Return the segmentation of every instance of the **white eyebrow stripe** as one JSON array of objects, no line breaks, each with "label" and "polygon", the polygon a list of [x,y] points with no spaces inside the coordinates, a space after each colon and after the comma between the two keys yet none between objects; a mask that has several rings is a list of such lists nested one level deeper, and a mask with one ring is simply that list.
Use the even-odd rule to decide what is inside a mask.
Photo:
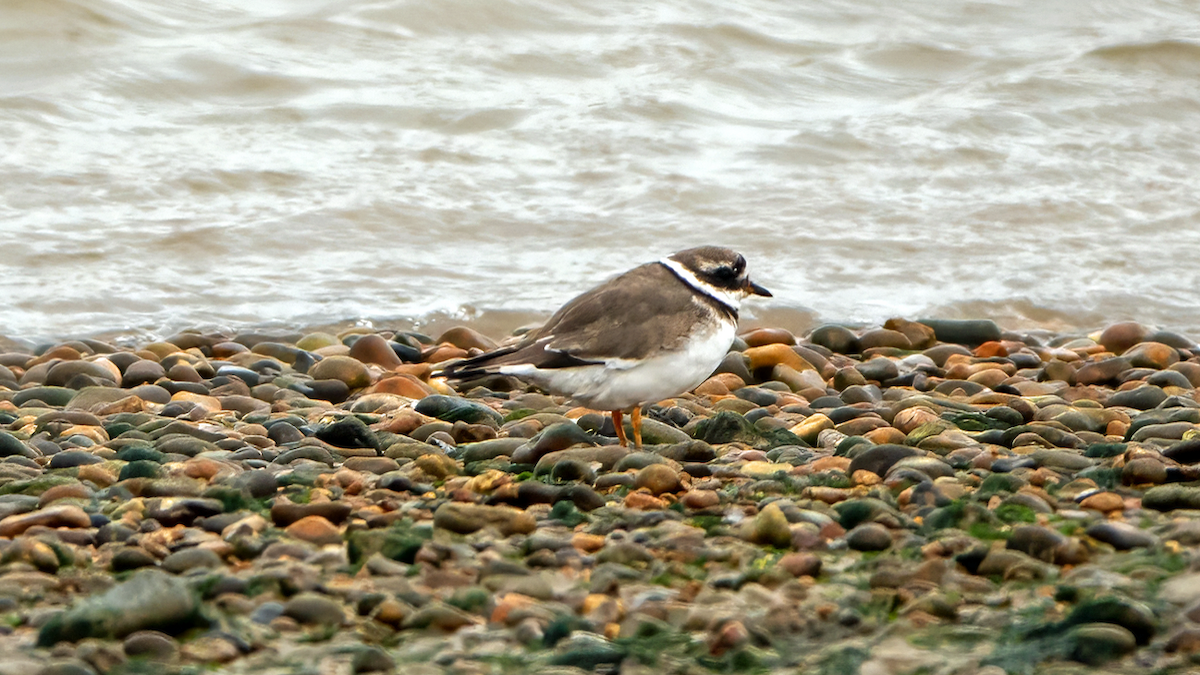
[{"label": "white eyebrow stripe", "polygon": [[692,272],[677,261],[669,258],[663,258],[658,261],[683,280],[686,284],[712,298],[722,305],[735,312],[740,309],[740,296],[728,291],[717,288],[701,280]]}]

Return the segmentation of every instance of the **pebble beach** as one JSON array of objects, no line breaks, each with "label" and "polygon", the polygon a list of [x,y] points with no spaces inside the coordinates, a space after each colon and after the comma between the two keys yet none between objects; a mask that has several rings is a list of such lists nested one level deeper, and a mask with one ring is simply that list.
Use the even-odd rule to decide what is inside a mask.
[{"label": "pebble beach", "polygon": [[1200,663],[1200,348],[1192,336],[1134,323],[1113,323],[1087,335],[1002,330],[993,320],[893,320],[865,330],[825,324],[803,334],[761,327],[741,334],[717,372],[692,392],[644,407],[644,448],[620,447],[609,418],[498,375],[452,387],[432,374],[446,362],[492,349],[509,338],[459,326],[434,335],[374,328],[222,334],[191,331],[133,344],[79,338],[30,348],[6,342],[0,352],[0,675],[156,673],[334,674],[392,672],[421,675],[799,673],[812,674],[1196,673]]}]

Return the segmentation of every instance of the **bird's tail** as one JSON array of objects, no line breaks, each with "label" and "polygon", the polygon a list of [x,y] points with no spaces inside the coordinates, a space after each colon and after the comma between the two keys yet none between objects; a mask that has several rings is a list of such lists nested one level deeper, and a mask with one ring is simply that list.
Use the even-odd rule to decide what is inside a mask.
[{"label": "bird's tail", "polygon": [[452,362],[442,368],[431,373],[431,377],[442,377],[451,381],[467,381],[498,373],[499,368],[503,365],[502,361],[504,357],[516,351],[518,346],[505,347],[473,357]]}]

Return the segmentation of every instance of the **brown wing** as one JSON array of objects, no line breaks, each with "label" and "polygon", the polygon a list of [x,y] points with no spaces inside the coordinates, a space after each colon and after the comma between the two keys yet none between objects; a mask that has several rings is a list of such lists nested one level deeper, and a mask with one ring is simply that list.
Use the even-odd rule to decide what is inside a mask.
[{"label": "brown wing", "polygon": [[546,347],[550,350],[588,361],[601,361],[611,358],[643,358],[664,351],[678,348],[691,332],[696,320],[710,317],[712,310],[705,304],[693,302],[693,290],[660,263],[650,263],[638,267],[572,300],[559,310],[538,333],[538,337],[550,337]]},{"label": "brown wing", "polygon": [[573,299],[557,311],[543,327],[519,343],[453,364],[437,374],[461,381],[496,372],[500,366],[528,364],[544,370],[601,363],[610,358],[641,358],[678,348],[690,333],[696,320],[709,318],[716,310],[705,297],[695,303],[692,289],[660,263],[650,263],[633,269]]}]

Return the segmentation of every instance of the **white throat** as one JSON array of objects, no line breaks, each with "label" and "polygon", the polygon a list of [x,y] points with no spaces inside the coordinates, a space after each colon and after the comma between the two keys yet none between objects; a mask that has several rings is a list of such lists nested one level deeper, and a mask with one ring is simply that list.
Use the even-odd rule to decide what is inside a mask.
[{"label": "white throat", "polygon": [[670,258],[662,258],[659,262],[671,270],[687,284],[696,290],[707,295],[736,313],[740,307],[740,302],[743,296],[742,291],[733,291],[716,287],[700,279],[691,271],[677,261]]}]

